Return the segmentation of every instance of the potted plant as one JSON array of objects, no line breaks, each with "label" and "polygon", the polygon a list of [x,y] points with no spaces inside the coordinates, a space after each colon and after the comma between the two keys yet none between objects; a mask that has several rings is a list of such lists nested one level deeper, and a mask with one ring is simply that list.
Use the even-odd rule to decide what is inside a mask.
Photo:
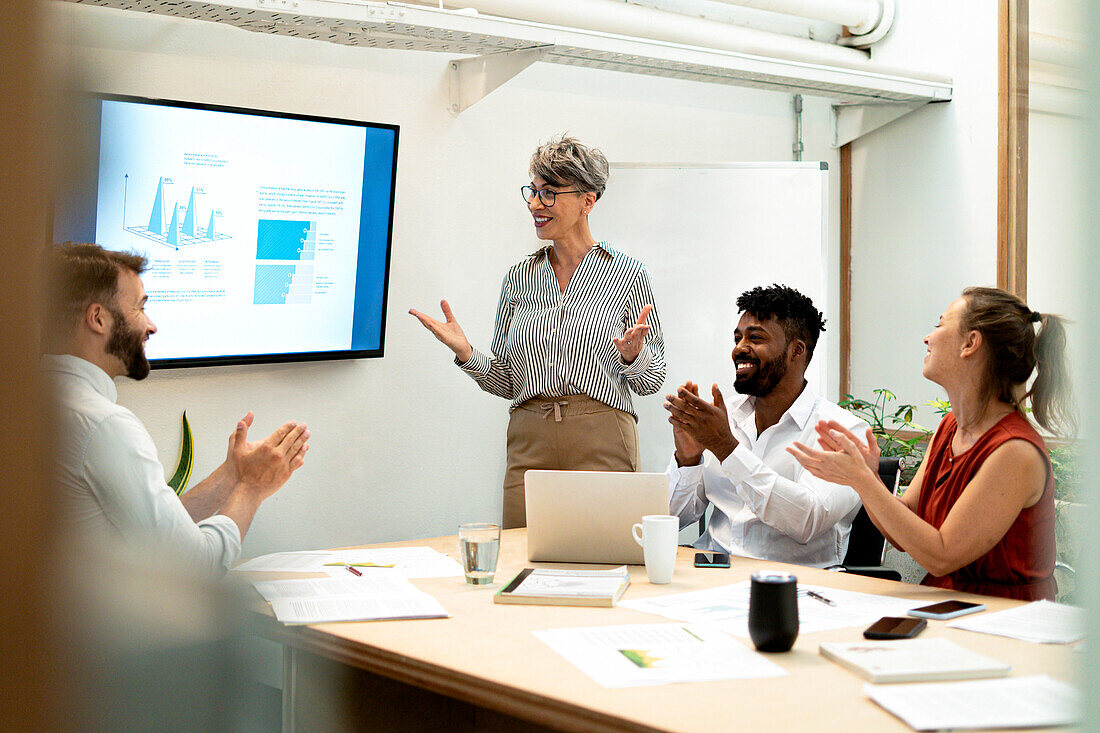
[{"label": "potted plant", "polygon": [[1082,480],[1081,465],[1078,459],[1076,445],[1071,444],[1048,448],[1055,481],[1055,532],[1057,552],[1057,569],[1056,576],[1059,583],[1059,601],[1075,603],[1077,593],[1076,572],[1081,542],[1085,528],[1085,508],[1081,494]]}]

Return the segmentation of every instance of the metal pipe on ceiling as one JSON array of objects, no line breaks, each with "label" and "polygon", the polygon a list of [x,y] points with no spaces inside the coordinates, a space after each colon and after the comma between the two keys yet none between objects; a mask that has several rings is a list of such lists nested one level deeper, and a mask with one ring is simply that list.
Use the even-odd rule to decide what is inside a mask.
[{"label": "metal pipe on ceiling", "polygon": [[627,3],[617,0],[554,0],[542,3],[534,3],[527,0],[445,0],[444,5],[451,10],[471,8],[483,14],[585,30],[668,42],[816,64],[825,64],[854,69],[866,69],[870,64],[869,56],[862,51],[847,47],[748,28]]},{"label": "metal pipe on ceiling", "polygon": [[857,35],[871,32],[877,27],[883,15],[883,8],[879,0],[714,0],[719,2],[798,17],[835,23],[847,27],[850,32]]}]

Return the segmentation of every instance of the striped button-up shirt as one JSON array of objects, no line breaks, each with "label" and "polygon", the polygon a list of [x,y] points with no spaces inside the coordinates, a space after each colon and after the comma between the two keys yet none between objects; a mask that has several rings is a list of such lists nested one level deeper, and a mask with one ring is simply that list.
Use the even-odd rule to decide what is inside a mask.
[{"label": "striped button-up shirt", "polygon": [[[487,392],[511,400],[511,410],[535,396],[556,397],[580,393],[636,417],[629,391],[642,395],[654,394],[665,381],[666,367],[660,322],[647,272],[640,262],[600,241],[584,257],[562,293],[549,260],[549,244],[512,267],[504,278],[497,312],[491,357],[475,349],[469,360],[458,364]],[[654,304],[647,320],[650,327],[638,357],[627,365],[612,342],[636,323],[643,306]]]}]

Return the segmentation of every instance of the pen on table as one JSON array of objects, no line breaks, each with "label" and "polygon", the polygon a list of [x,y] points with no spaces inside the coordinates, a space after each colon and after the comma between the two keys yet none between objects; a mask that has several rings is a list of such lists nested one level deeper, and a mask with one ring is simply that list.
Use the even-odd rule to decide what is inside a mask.
[{"label": "pen on table", "polygon": [[700,641],[704,641],[704,640],[685,626],[681,626],[682,630],[686,632],[686,633]]},{"label": "pen on table", "polygon": [[812,590],[807,590],[807,595],[812,598],[828,605],[832,606],[836,606],[835,602],[816,592]]},{"label": "pen on table", "polygon": [[345,568],[355,576],[361,576],[364,574],[353,566],[349,565],[345,565]]}]

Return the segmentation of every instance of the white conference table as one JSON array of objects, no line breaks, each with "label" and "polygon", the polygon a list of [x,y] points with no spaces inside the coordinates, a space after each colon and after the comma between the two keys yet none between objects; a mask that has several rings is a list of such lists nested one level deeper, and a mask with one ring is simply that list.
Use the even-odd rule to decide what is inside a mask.
[{"label": "white conference table", "polygon": [[[491,596],[523,567],[556,565],[526,561],[526,530],[503,531],[496,583],[480,587],[467,585],[461,576],[412,581],[439,600],[452,615],[449,619],[284,626],[274,621],[266,604],[257,600],[257,633],[284,645],[283,731],[337,730],[454,731],[555,730],[580,731],[711,731],[731,730],[820,731],[902,731],[911,729],[862,695],[864,680],[818,655],[821,641],[861,640],[862,627],[800,635],[791,652],[767,655],[789,673],[783,677],[612,689],[602,688],[536,638],[531,631],[551,628],[669,622],[664,618],[619,607],[607,608],[493,604]],[[694,550],[681,548],[673,581],[667,585],[649,585],[643,567],[630,566],[631,584],[623,599],[690,591],[745,581],[756,569],[789,569],[804,583],[899,597],[927,604],[948,598],[979,598],[992,611],[1020,605],[1014,601],[955,593],[914,585],[735,557],[729,569],[697,569],[692,566]],[[1073,682],[1075,652],[1065,645],[1045,645],[948,628],[945,621],[930,621],[922,637],[942,637],[1011,664],[1013,677],[1040,673]],[[443,537],[369,546],[374,547],[428,546],[458,559],[457,538]]]}]

